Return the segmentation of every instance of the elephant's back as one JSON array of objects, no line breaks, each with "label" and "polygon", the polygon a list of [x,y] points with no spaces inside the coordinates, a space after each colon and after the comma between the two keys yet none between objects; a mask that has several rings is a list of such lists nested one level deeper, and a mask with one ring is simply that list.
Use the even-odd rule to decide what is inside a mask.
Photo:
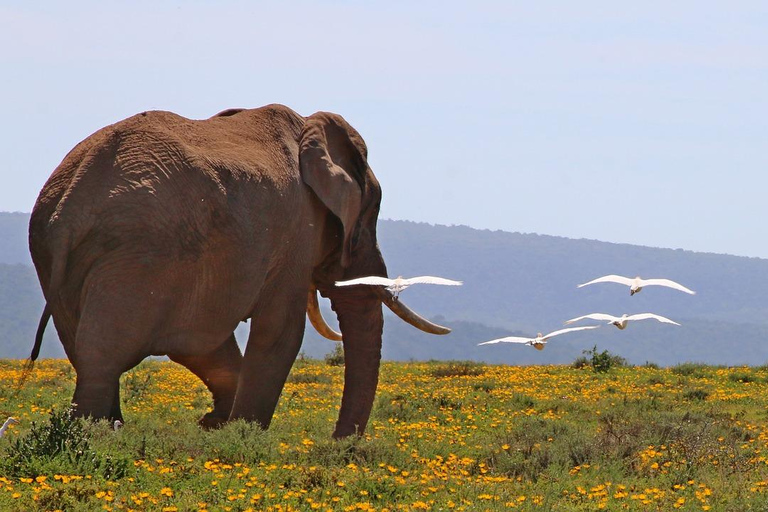
[{"label": "elephant's back", "polygon": [[144,112],[109,127],[114,134],[111,139],[120,141],[115,153],[122,171],[130,173],[143,166],[149,171],[163,172],[164,168],[183,167],[199,172],[208,172],[213,169],[218,176],[227,170],[236,173],[241,172],[257,175],[262,179],[281,179],[280,173],[298,171],[298,143],[305,119],[283,105],[271,105],[255,109],[230,109],[205,120],[192,120],[169,112],[159,111]]},{"label": "elephant's back", "polygon": [[75,248],[92,258],[97,254],[132,248],[149,253],[163,253],[180,258],[197,258],[210,244],[241,237],[250,220],[244,212],[260,206],[248,204],[248,195],[257,190],[278,189],[279,194],[299,193],[302,189],[298,172],[298,142],[304,119],[286,107],[270,106],[202,120],[191,120],[169,112],[155,111],[142,113],[101,129],[77,145],[55,170],[41,192],[32,214],[30,225],[30,246],[37,266],[50,269],[57,254],[65,254]]}]

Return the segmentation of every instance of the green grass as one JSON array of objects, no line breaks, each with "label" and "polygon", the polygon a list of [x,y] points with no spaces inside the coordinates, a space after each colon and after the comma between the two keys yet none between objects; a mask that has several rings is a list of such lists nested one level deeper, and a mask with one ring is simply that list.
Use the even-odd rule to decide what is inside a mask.
[{"label": "green grass", "polygon": [[21,419],[0,442],[0,510],[355,510],[658,510],[765,510],[768,469],[768,392],[765,368],[730,368],[688,364],[670,368],[615,366],[596,373],[590,364],[578,369],[567,366],[511,367],[462,362],[384,363],[372,417],[365,437],[338,441],[330,439],[338,411],[344,368],[304,358],[295,365],[269,431],[239,420],[210,433],[197,428],[196,420],[212,406],[204,385],[174,363],[146,362],[121,379],[125,426],[116,433],[107,423],[72,420],[67,413],[75,375],[66,361],[42,361],[22,391],[13,391],[22,362],[0,361],[0,418],[13,415]]}]

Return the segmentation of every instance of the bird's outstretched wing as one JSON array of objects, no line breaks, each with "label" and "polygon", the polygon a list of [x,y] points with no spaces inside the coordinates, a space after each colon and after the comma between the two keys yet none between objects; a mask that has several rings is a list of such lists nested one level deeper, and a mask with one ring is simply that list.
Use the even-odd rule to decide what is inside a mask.
[{"label": "bird's outstretched wing", "polygon": [[644,313],[632,315],[627,317],[627,320],[637,320],[654,319],[664,323],[668,323],[676,325],[680,325],[680,324],[669,319],[665,317],[651,313]]},{"label": "bird's outstretched wing", "polygon": [[432,284],[441,285],[458,286],[464,283],[461,281],[452,280],[439,277],[431,276],[419,276],[402,280],[408,285],[419,284]]},{"label": "bird's outstretched wing", "polygon": [[516,337],[506,337],[492,340],[477,344],[480,345],[492,344],[501,343],[530,343],[534,340],[532,338]]},{"label": "bird's outstretched wing", "polygon": [[652,286],[656,285],[669,287],[692,295],[697,293],[678,283],[668,279],[648,279],[646,280],[641,280],[643,286]]},{"label": "bird's outstretched wing", "polygon": [[376,276],[367,276],[344,281],[336,281],[336,286],[368,285],[377,285],[390,286],[395,282],[392,280],[384,277]]},{"label": "bird's outstretched wing", "polygon": [[605,321],[614,321],[619,319],[611,315],[600,313],[593,313],[590,314],[571,319],[566,321],[565,324],[566,325],[585,319],[589,319]]},{"label": "bird's outstretched wing", "polygon": [[578,288],[597,283],[606,282],[612,282],[621,284],[631,286],[633,282],[633,279],[617,275],[607,275],[582,284],[578,285]]},{"label": "bird's outstretched wing", "polygon": [[542,337],[543,341],[553,337],[569,332],[578,331],[582,330],[595,329],[600,326],[581,326],[579,327],[575,327],[558,330],[548,334]]}]

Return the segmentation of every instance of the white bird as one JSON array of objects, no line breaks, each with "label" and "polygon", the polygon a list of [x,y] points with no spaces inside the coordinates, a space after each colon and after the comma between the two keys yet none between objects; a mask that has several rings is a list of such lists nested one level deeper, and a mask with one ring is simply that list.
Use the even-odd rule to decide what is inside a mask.
[{"label": "white bird", "polygon": [[113,422],[113,430],[116,431],[120,430],[123,427],[124,423],[120,420],[118,419]]},{"label": "white bird", "polygon": [[600,326],[583,326],[579,327],[568,328],[555,331],[545,335],[538,333],[536,338],[516,337],[506,337],[497,339],[477,344],[482,345],[500,343],[517,343],[530,345],[539,350],[543,350],[544,346],[549,338],[569,332],[598,328]]},{"label": "white bird", "polygon": [[1,427],[0,428],[0,438],[4,436],[7,430],[11,424],[18,424],[19,422],[18,420],[12,417],[8,417]]},{"label": "white bird", "polygon": [[384,286],[397,298],[400,292],[412,285],[417,284],[430,284],[456,286],[462,285],[463,281],[458,281],[432,276],[421,276],[410,278],[404,278],[400,275],[395,279],[377,276],[369,276],[343,281],[337,281],[335,286],[370,285],[377,285]]},{"label": "white bird", "polygon": [[643,279],[639,277],[631,278],[615,275],[607,275],[579,285],[578,288],[597,283],[606,282],[612,282],[630,286],[630,295],[637,293],[644,287],[649,286],[663,286],[675,289],[693,295],[695,292],[676,282],[666,279]]},{"label": "white bird", "polygon": [[679,326],[680,324],[662,316],[650,313],[645,313],[630,315],[623,314],[621,317],[616,317],[611,315],[600,313],[594,313],[571,319],[565,322],[566,325],[585,319],[603,320],[616,327],[621,330],[625,329],[628,325],[628,321],[652,319],[658,320],[660,322],[673,324]]}]

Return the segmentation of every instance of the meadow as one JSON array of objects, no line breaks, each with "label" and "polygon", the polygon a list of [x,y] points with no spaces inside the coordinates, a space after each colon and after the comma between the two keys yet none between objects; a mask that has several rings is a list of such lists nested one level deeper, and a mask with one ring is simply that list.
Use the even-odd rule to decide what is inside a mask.
[{"label": "meadow", "polygon": [[24,361],[0,360],[0,420],[12,415],[21,420],[0,441],[0,510],[223,510],[227,511],[364,510],[766,510],[768,493],[768,368],[732,368],[687,364],[667,368],[600,365],[595,353],[577,366],[497,366],[466,362],[383,363],[376,404],[365,436],[336,442],[330,439],[340,400],[344,367],[319,360],[297,360],[269,431],[239,421],[213,432],[199,429],[195,421],[212,406],[208,391],[192,374],[172,362],[148,361],[123,376],[121,385],[125,426],[116,432],[108,424],[71,420],[66,410],[74,388],[74,371],[66,360],[40,360],[23,389],[16,389]]}]

